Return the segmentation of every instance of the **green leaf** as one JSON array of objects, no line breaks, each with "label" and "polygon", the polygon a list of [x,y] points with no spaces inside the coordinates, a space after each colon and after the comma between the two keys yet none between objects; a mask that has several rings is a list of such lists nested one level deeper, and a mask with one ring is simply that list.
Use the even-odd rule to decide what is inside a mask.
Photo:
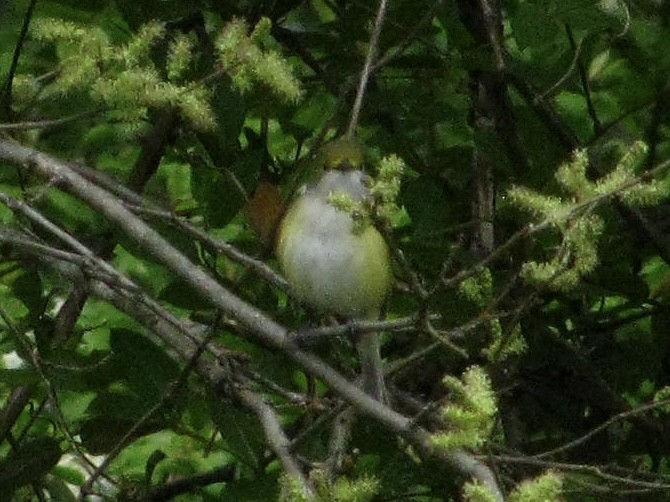
[{"label": "green leaf", "polygon": [[45,306],[45,301],[43,295],[43,288],[41,279],[36,268],[26,267],[22,275],[13,282],[12,286],[12,290],[16,297],[20,299],[28,309],[31,315],[37,317],[43,313]]},{"label": "green leaf", "polygon": [[202,295],[194,290],[194,288],[180,279],[176,279],[163,289],[159,297],[163,301],[180,308],[190,310],[200,310],[211,309],[211,304],[202,298]]},{"label": "green leaf", "polygon": [[264,433],[256,417],[245,411],[235,407],[229,403],[223,402],[215,396],[211,396],[210,403],[212,417],[229,451],[235,455],[242,463],[255,470],[259,468],[265,447]]},{"label": "green leaf", "polygon": [[176,362],[166,354],[165,350],[159,347],[147,338],[139,333],[124,329],[111,329],[110,345],[124,382],[142,399],[149,405],[155,403],[164,395],[167,385],[174,381],[178,378],[180,370]]},{"label": "green leaf", "polygon": [[51,0],[50,4],[51,3],[61,4],[69,7],[73,9],[73,11],[90,11],[94,13],[98,13],[106,8],[108,4],[110,4],[112,0],[89,0],[83,4],[77,0]]},{"label": "green leaf", "polygon": [[78,392],[97,391],[104,389],[112,382],[116,381],[122,375],[114,358],[108,351],[93,350],[88,354],[84,355],[68,350],[55,350],[48,356],[48,374],[52,384],[57,385],[59,389]]},{"label": "green leaf", "polygon": [[279,492],[276,473],[265,473],[251,478],[241,479],[234,482],[227,483],[222,493],[222,500],[233,500],[241,502],[277,502]]},{"label": "green leaf", "polygon": [[197,201],[208,224],[213,227],[224,227],[237,214],[244,204],[244,199],[238,188],[224,178],[222,173],[213,168],[203,166],[193,170],[192,177],[194,191],[197,195]]},{"label": "green leaf", "polygon": [[18,451],[12,450],[4,459],[0,460],[0,492],[9,495],[16,489],[34,481],[38,481],[52,469],[58,462],[62,454],[59,443],[56,439],[49,437],[40,437],[27,440],[19,444]]},{"label": "green leaf", "polygon": [[[116,418],[112,416],[105,416],[101,416],[85,421],[80,428],[79,433],[83,445],[90,454],[95,455],[102,455],[108,453],[123,440],[139,418],[139,416],[133,415],[129,415],[129,417],[136,416],[136,419],[122,418]],[[150,420],[143,423],[127,440],[132,441],[138,438],[160,430],[165,427],[165,422],[154,420]]]},{"label": "green leaf", "polygon": [[548,11],[546,3],[540,2],[523,2],[512,19],[512,26],[514,38],[521,49],[546,45],[552,42],[561,31],[561,27],[554,16]]},{"label": "green leaf", "polygon": [[51,474],[66,483],[71,485],[78,486],[82,486],[86,480],[86,476],[79,467],[72,467],[65,465],[56,465],[52,470]]},{"label": "green leaf", "polygon": [[0,369],[0,382],[10,387],[15,387],[21,385],[27,385],[34,384],[40,381],[39,376],[31,369],[4,369]]},{"label": "green leaf", "polygon": [[147,460],[145,468],[145,478],[147,485],[150,485],[152,480],[153,474],[156,468],[160,462],[167,458],[167,456],[162,450],[158,449],[153,451]]},{"label": "green leaf", "polygon": [[232,87],[230,80],[225,77],[218,82],[214,88],[214,97],[212,101],[212,105],[217,118],[218,127],[216,133],[216,137],[223,154],[230,158],[238,152],[239,148],[239,138],[244,122],[246,109],[244,97],[241,93]]},{"label": "green leaf", "polygon": [[129,0],[118,0],[114,3],[122,14],[125,20],[130,26],[136,28],[143,24],[156,20],[163,20],[168,21],[197,14],[200,8],[199,1],[189,2],[185,2],[178,0],[165,0],[160,2]]},{"label": "green leaf", "polygon": [[51,498],[50,500],[61,502],[75,502],[77,499],[69,486],[62,479],[51,477],[45,482],[45,487]]}]

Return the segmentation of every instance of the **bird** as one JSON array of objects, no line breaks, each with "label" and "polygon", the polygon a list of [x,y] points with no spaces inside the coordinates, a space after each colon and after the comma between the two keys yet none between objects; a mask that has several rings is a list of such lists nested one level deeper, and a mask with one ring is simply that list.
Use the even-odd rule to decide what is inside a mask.
[{"label": "bird", "polygon": [[[321,169],[313,179],[300,188],[281,219],[276,235],[276,254],[280,268],[295,295],[306,304],[325,314],[331,314],[348,321],[377,320],[392,286],[392,274],[389,247],[379,231],[368,218],[359,219],[353,213],[333,204],[333,197],[345,197],[355,204],[369,202],[371,198],[367,176],[363,170],[365,155],[363,145],[353,138],[341,138],[325,145],[314,158]],[[377,400],[385,402],[387,395],[383,377],[379,332],[358,334],[356,344],[360,361],[363,390]]]}]

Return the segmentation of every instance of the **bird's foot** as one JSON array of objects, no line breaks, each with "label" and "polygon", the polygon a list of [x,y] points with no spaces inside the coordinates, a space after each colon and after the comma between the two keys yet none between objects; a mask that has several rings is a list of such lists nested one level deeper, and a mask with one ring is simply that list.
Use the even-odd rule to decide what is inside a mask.
[{"label": "bird's foot", "polygon": [[312,325],[304,325],[296,331],[291,332],[290,336],[293,342],[302,348],[311,347],[317,344],[322,338]]}]

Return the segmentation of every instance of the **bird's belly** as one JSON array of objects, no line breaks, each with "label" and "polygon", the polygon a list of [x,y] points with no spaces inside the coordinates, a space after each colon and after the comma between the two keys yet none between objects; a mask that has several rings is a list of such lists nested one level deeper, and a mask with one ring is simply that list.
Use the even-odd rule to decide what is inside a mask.
[{"label": "bird's belly", "polygon": [[320,310],[354,318],[368,317],[379,311],[389,284],[390,278],[386,245],[376,229],[370,226],[357,233],[352,231],[353,225],[350,216],[338,212],[336,221],[329,221],[325,227],[322,220],[320,225],[305,224],[302,229],[294,232],[282,241],[283,251],[282,268],[297,295],[306,302]]}]

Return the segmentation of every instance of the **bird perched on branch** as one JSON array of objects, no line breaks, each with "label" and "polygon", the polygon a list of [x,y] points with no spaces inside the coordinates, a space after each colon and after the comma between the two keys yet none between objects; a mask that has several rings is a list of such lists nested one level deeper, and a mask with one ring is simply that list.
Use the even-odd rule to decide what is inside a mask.
[{"label": "bird perched on branch", "polygon": [[[276,254],[284,275],[298,297],[321,312],[333,314],[348,320],[377,320],[391,286],[392,278],[388,246],[380,233],[368,219],[342,206],[362,207],[371,199],[363,170],[364,154],[362,146],[353,139],[344,138],[325,145],[316,156],[316,161],[322,169],[313,180],[300,189],[279,224],[276,242]],[[386,400],[378,333],[359,334],[356,344],[360,359],[364,390],[378,400]]]}]

